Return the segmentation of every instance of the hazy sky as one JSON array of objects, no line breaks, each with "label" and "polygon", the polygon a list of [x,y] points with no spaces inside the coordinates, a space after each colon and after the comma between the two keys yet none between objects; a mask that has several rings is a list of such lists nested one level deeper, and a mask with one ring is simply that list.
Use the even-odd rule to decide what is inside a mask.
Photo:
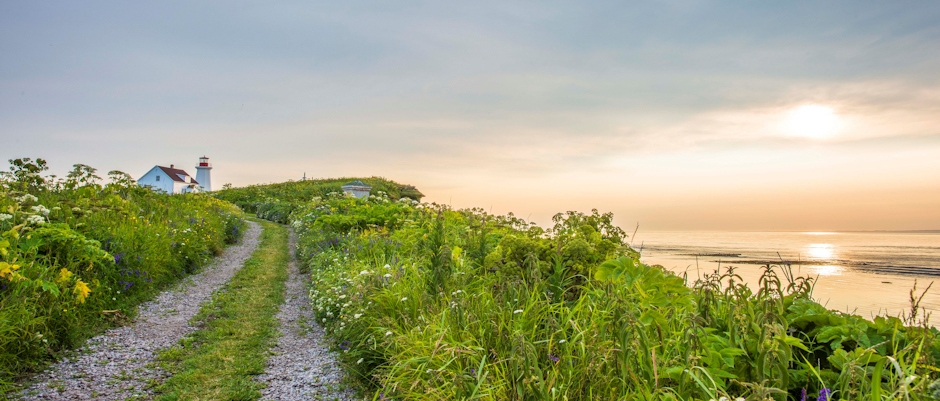
[{"label": "hazy sky", "polygon": [[837,230],[842,229],[940,229],[940,2],[647,2],[481,2],[251,2],[1,1],[0,6],[0,158],[43,157],[60,176],[76,162],[107,170],[118,169],[139,177],[155,164],[192,167],[203,153],[214,163],[213,184],[243,185],[312,177],[377,175],[417,186],[432,201],[510,212],[545,225],[556,211],[597,209],[614,212],[620,225],[649,229]]}]

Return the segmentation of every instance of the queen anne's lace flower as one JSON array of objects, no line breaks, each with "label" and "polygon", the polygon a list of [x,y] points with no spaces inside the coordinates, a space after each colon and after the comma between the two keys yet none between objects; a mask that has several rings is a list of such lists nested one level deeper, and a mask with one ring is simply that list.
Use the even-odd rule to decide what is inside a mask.
[{"label": "queen anne's lace flower", "polygon": [[36,213],[46,216],[50,213],[49,209],[42,205],[36,205],[31,207],[31,210]]},{"label": "queen anne's lace flower", "polygon": [[0,222],[12,219],[13,216],[9,214],[1,213],[0,214]]},{"label": "queen anne's lace flower", "polygon": [[30,194],[24,194],[23,196],[15,198],[19,203],[35,202],[38,201],[38,198]]},{"label": "queen anne's lace flower", "polygon": [[36,225],[40,225],[45,223],[45,219],[43,216],[39,215],[30,215],[26,220],[27,224]]}]

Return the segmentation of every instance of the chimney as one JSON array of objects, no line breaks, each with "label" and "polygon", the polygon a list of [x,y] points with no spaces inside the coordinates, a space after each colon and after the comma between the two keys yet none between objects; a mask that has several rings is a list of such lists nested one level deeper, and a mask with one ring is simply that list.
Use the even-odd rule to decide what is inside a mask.
[{"label": "chimney", "polygon": [[171,164],[170,167],[172,170],[174,168],[174,164]]}]

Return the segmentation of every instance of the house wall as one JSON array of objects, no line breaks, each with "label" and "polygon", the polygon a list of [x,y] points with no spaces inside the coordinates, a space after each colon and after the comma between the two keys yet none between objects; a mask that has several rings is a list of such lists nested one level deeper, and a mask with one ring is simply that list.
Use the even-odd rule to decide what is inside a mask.
[{"label": "house wall", "polygon": [[[176,188],[172,179],[160,169],[155,167],[149,171],[137,181],[140,186],[148,186],[167,193],[178,193],[178,191],[174,191]],[[155,178],[159,176],[160,177],[159,181]]]}]

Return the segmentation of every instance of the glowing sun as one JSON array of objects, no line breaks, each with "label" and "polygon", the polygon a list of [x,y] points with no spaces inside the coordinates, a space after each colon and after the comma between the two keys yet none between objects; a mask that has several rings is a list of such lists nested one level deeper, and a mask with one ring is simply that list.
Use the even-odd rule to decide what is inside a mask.
[{"label": "glowing sun", "polygon": [[782,131],[789,136],[810,138],[815,139],[821,139],[826,138],[836,133],[842,124],[839,117],[832,108],[820,105],[811,104],[797,107],[786,112],[781,127]]}]

